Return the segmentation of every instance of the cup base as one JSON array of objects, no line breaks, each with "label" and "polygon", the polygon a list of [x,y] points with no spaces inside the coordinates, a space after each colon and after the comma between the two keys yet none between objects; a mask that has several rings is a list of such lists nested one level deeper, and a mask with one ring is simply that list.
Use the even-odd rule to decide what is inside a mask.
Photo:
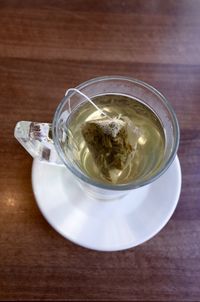
[{"label": "cup base", "polygon": [[101,189],[102,188],[95,189],[95,187],[78,181],[77,184],[88,198],[90,198],[101,201],[115,201],[123,198],[130,193],[131,190],[125,191],[118,191]]}]

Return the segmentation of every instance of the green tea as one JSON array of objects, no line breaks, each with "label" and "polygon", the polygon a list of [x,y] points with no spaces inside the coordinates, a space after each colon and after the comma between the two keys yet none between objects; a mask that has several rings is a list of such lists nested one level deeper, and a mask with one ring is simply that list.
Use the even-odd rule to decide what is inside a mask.
[{"label": "green tea", "polygon": [[[91,99],[105,114],[111,118],[117,118],[119,115],[128,119],[133,122],[134,126],[139,130],[136,147],[132,160],[119,173],[115,183],[120,184],[127,184],[135,181],[147,179],[159,169],[164,155],[165,147],[165,134],[161,123],[155,113],[150,108],[140,101],[124,95],[114,94],[110,94],[106,95],[100,95]],[[102,119],[102,113],[95,108],[92,104],[87,101],[80,104],[70,115],[67,122],[68,136],[64,147],[66,154],[71,150],[71,156],[78,167],[91,178],[97,181],[105,183],[110,183],[111,181],[106,173],[101,173],[102,171],[99,166],[85,140],[82,130],[85,123],[89,121]],[[103,149],[99,147],[99,152],[102,153]]]}]

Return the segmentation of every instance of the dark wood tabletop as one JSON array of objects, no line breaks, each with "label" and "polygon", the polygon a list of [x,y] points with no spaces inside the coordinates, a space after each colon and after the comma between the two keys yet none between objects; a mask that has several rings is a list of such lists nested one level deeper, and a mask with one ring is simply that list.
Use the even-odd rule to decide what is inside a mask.
[{"label": "dark wood tabletop", "polygon": [[[200,126],[200,1],[194,0],[161,1],[157,0],[144,1],[134,0],[104,0],[40,1],[0,0],[0,174],[0,300],[90,300],[171,301],[200,301]],[[181,131],[181,139],[178,153],[181,164],[183,181],[181,196],[176,211],[164,229],[152,239],[135,248],[119,252],[97,252],[80,247],[63,238],[45,221],[36,204],[31,187],[31,175],[32,159],[14,138],[13,133],[16,122],[22,120],[51,122],[55,109],[63,96],[66,89],[77,85],[91,78],[105,75],[127,75],[144,81],[154,86],[170,100],[177,114]]]}]

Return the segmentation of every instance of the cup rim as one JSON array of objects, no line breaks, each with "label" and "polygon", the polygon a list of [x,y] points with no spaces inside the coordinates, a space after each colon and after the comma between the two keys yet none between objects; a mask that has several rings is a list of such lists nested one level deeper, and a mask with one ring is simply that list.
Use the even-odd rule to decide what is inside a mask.
[{"label": "cup rim", "polygon": [[152,92],[159,97],[159,98],[167,108],[171,115],[173,120],[174,128],[174,133],[175,141],[173,149],[168,159],[164,165],[158,170],[154,176],[146,180],[125,184],[114,184],[102,183],[92,179],[88,176],[81,172],[74,166],[68,163],[65,156],[58,139],[57,127],[58,123],[58,118],[61,113],[63,108],[70,97],[77,92],[71,92],[68,96],[64,96],[57,108],[55,112],[52,125],[52,129],[53,139],[55,146],[55,148],[59,156],[68,169],[77,177],[81,180],[89,184],[99,188],[104,189],[116,191],[130,190],[138,188],[147,185],[151,183],[160,177],[169,167],[173,161],[177,153],[178,148],[180,139],[180,131],[178,121],[174,109],[170,103],[157,89],[150,85],[140,80],[131,77],[123,76],[116,76],[109,76],[97,77],[84,82],[75,87],[77,89],[82,89],[93,83],[108,80],[122,80],[131,82],[137,84],[144,87],[148,89]]}]

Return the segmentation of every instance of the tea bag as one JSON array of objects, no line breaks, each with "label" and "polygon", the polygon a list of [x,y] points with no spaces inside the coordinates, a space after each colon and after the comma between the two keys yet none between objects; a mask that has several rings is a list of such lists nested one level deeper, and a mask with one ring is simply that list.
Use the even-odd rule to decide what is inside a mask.
[{"label": "tea bag", "polygon": [[123,171],[131,162],[135,154],[137,143],[139,136],[139,130],[128,117],[123,117],[119,116],[114,118],[102,117],[101,119],[91,120],[84,123],[82,127],[82,134],[95,162],[97,167],[101,173],[105,178],[115,184]]},{"label": "tea bag", "polygon": [[[88,148],[90,151],[97,167],[102,176],[113,183],[117,182],[124,169],[126,169],[128,165],[130,165],[135,153],[137,146],[137,142],[140,135],[140,131],[128,117],[119,115],[118,117],[111,117],[103,111],[86,95],[82,92],[75,88],[71,88],[66,91],[66,96],[70,92],[77,93],[84,97],[88,101],[98,110],[102,117],[103,118],[92,120],[86,121],[82,126],[81,132]],[[69,100],[69,110],[71,113],[70,98]],[[73,136],[73,140],[75,144],[75,139]]]}]

